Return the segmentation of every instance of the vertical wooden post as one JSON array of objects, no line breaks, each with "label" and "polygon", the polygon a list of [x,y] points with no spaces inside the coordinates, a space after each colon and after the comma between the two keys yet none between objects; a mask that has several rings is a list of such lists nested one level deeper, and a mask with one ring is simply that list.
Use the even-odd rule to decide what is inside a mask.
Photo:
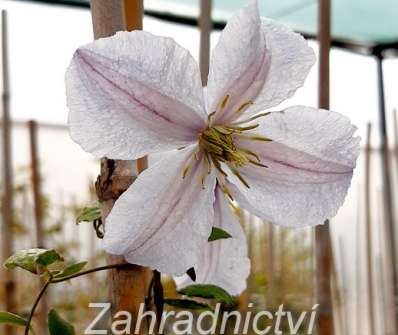
[{"label": "vertical wooden post", "polygon": [[[13,253],[13,232],[12,228],[13,222],[13,196],[12,149],[10,107],[9,67],[8,60],[8,42],[7,19],[7,12],[2,9],[2,20],[1,24],[2,32],[2,80],[3,84],[2,101],[3,116],[2,121],[2,130],[3,168],[2,166],[3,180],[2,209],[3,228],[2,235],[2,254],[3,260],[8,257]],[[4,309],[11,312],[16,312],[15,289],[14,277],[12,271],[2,270],[2,280],[4,287]],[[14,334],[14,329],[6,325],[5,330],[6,335],[10,335]]]},{"label": "vertical wooden post", "polygon": [[[136,317],[139,310],[140,304],[145,302],[148,287],[151,276],[149,269],[131,264],[128,268],[116,269],[109,272],[109,291],[113,310],[121,310],[130,312],[133,317],[133,329],[135,326]],[[91,5],[94,33],[95,38],[105,37],[113,35],[116,31],[123,30],[127,27],[130,29],[142,29],[142,12],[143,4],[142,0],[127,0],[123,1],[115,0],[92,0]],[[117,199],[132,183],[137,172],[132,161],[111,160],[104,158],[101,162],[101,172],[96,184],[97,193],[101,202],[101,208],[102,216],[104,221]],[[123,257],[119,257],[107,255],[108,263],[125,263]],[[138,164],[141,170],[146,164],[146,160],[141,160]]]},{"label": "vertical wooden post", "polygon": [[267,273],[268,277],[268,283],[266,291],[267,307],[269,310],[273,310],[275,307],[274,291],[275,289],[275,262],[274,257],[275,259],[274,246],[274,225],[268,222],[267,224],[268,228],[267,245],[267,253],[266,257],[267,261],[266,263],[268,267]]},{"label": "vertical wooden post", "polygon": [[[317,303],[319,303],[318,326],[318,331],[320,335],[331,335],[334,333],[333,326],[332,292],[331,287],[332,251],[329,224],[327,220],[324,225],[315,227],[316,272],[317,282]],[[319,108],[329,109],[330,99],[330,62],[329,58],[331,42],[331,0],[319,0],[318,24],[319,34]]]},{"label": "vertical wooden post", "polygon": [[386,244],[386,248],[390,263],[391,268],[394,292],[394,300],[395,329],[398,330],[398,308],[397,304],[398,294],[398,274],[397,270],[398,264],[398,260],[396,238],[395,238],[397,229],[395,225],[395,212],[393,199],[391,170],[389,146],[387,127],[387,123],[384,86],[383,63],[383,54],[376,55],[377,68],[379,111],[379,119],[381,136],[382,158],[382,171],[383,193],[383,203],[384,217],[387,235]]},{"label": "vertical wooden post", "polygon": [[395,158],[397,162],[398,160],[398,122],[397,113],[397,109],[394,109],[393,112],[393,120],[394,138],[394,148]]},{"label": "vertical wooden post", "polygon": [[35,225],[36,247],[44,248],[45,243],[44,240],[43,215],[43,210],[41,194],[41,180],[40,173],[38,152],[37,133],[37,123],[31,119],[28,124],[30,143],[31,169],[31,180],[32,186],[34,207]]},{"label": "vertical wooden post", "polygon": [[[355,328],[356,334],[363,334],[363,323],[361,318],[363,297],[362,296],[362,278],[361,274],[362,270],[361,264],[362,256],[362,243],[361,245],[362,240],[361,209],[361,198],[359,198],[358,203],[357,211],[356,216],[357,214],[356,227],[356,236],[358,237],[356,240],[356,283],[356,326]],[[361,189],[359,184],[358,187],[358,194],[361,194]]]},{"label": "vertical wooden post", "polygon": [[[38,148],[37,133],[37,123],[31,119],[28,124],[30,143],[31,169],[31,180],[33,195],[35,226],[36,247],[45,248],[45,234],[43,224],[43,208],[41,190],[41,183]],[[40,308],[38,318],[41,331],[45,332],[47,325],[47,300],[45,295],[40,302]]]},{"label": "vertical wooden post", "polygon": [[365,188],[365,224],[366,234],[365,233],[366,242],[367,273],[368,298],[369,310],[369,323],[371,334],[376,334],[374,306],[373,279],[373,256],[371,220],[371,192],[370,188],[371,176],[371,130],[372,128],[370,123],[368,123],[367,128],[367,132],[365,154],[365,178],[364,182]]},{"label": "vertical wooden post", "polygon": [[201,76],[203,86],[207,86],[208,75],[209,71],[210,63],[210,42],[212,27],[212,0],[200,0],[200,17],[199,21],[200,35],[200,51],[199,60]]},{"label": "vertical wooden post", "polygon": [[138,30],[142,30],[143,28],[143,11],[144,9],[143,4],[143,0],[124,0],[124,12],[125,24],[125,28],[127,31]]}]

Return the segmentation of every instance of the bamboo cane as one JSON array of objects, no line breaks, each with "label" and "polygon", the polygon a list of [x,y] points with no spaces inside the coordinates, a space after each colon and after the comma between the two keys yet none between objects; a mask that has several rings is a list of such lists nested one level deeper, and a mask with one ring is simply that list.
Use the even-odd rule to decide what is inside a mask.
[{"label": "bamboo cane", "polygon": [[[319,311],[317,324],[319,335],[330,335],[334,333],[333,324],[333,314],[331,284],[332,252],[329,223],[327,220],[324,225],[315,228],[316,263],[317,275],[317,297],[319,305]],[[329,58],[331,42],[331,0],[319,0],[318,24],[319,34],[319,108],[329,109],[330,97],[330,63]]]},{"label": "bamboo cane", "polygon": [[377,208],[381,209],[378,216],[380,243],[382,247],[382,268],[384,269],[383,273],[385,274],[383,285],[383,295],[385,303],[385,307],[383,311],[386,320],[385,327],[386,331],[385,332],[386,335],[396,335],[396,330],[395,323],[396,319],[395,310],[395,304],[396,304],[394,291],[395,291],[393,268],[392,266],[393,262],[391,253],[389,232],[385,223],[385,210],[383,201],[384,197],[383,191],[381,189],[377,189]]},{"label": "bamboo cane", "polygon": [[268,229],[268,233],[267,254],[266,256],[268,268],[267,275],[268,273],[268,283],[266,292],[267,300],[267,306],[272,309],[275,308],[274,294],[275,286],[275,265],[274,256],[275,258],[274,251],[274,227],[272,223],[267,223]]},{"label": "bamboo cane", "polygon": [[394,298],[396,303],[394,307],[395,319],[395,329],[398,330],[398,308],[397,304],[398,294],[398,256],[397,252],[398,248],[396,239],[395,210],[392,186],[391,164],[389,146],[385,99],[383,65],[383,57],[380,53],[376,58],[378,81],[378,90],[380,122],[382,157],[382,175],[384,216],[387,234],[386,245],[387,251],[391,260],[391,265],[392,277],[394,285]]},{"label": "bamboo cane", "polygon": [[398,124],[397,109],[394,109],[393,112],[393,120],[394,138],[394,147],[395,161],[398,162]]},{"label": "bamboo cane", "polygon": [[[10,111],[10,98],[9,75],[8,50],[7,12],[2,10],[2,72],[3,90],[2,94],[3,124],[3,173],[3,184],[2,215],[3,219],[2,244],[2,255],[3,259],[10,256],[13,251],[13,233],[12,229],[13,221],[13,186],[11,128]],[[10,271],[2,270],[2,280],[4,287],[4,307],[7,311],[16,312],[15,289],[15,283],[13,273]],[[14,329],[7,325],[4,332],[8,335],[14,334]]]},{"label": "bamboo cane", "polygon": [[[132,265],[127,268],[111,270],[109,274],[109,291],[113,309],[127,311],[133,315],[133,327],[135,327],[136,319],[139,310],[140,304],[145,302],[146,294],[151,275],[149,270],[140,266]],[[98,38],[113,35],[117,30],[122,30],[126,27],[129,29],[142,29],[143,4],[141,0],[127,0],[123,1],[113,0],[91,0],[91,6],[95,39]],[[114,161],[106,159],[102,159],[101,164],[101,172],[96,185],[98,194],[101,201],[101,209],[103,220],[106,218],[119,195],[125,191],[134,180],[133,176],[134,170],[132,161]],[[122,263],[124,262],[123,258],[108,255],[108,262],[113,264],[117,262]],[[145,160],[138,161],[140,171],[147,165]],[[104,194],[111,194],[105,198]]]},{"label": "bamboo cane", "polygon": [[[362,286],[362,278],[361,273],[362,269],[361,265],[362,253],[362,246],[361,242],[362,240],[361,213],[361,197],[358,198],[356,225],[356,237],[357,235],[356,244],[356,303],[356,334],[362,334],[363,330],[363,325],[361,317],[362,307],[362,300],[363,300],[361,288]],[[358,185],[358,194],[361,194],[361,185]]]},{"label": "bamboo cane", "polygon": [[212,6],[212,0],[200,0],[200,17],[199,21],[200,33],[200,52],[199,59],[200,69],[202,81],[203,86],[207,86],[208,75],[209,71],[210,61],[210,41],[212,26],[212,20],[211,16]]},{"label": "bamboo cane", "polygon": [[370,183],[371,173],[370,167],[371,161],[371,132],[372,128],[370,123],[368,123],[367,128],[367,133],[365,153],[365,182],[364,180],[365,188],[365,227],[366,231],[365,236],[366,240],[366,244],[367,272],[367,278],[369,318],[369,324],[372,335],[376,333],[375,321],[374,306],[373,279],[373,264],[372,253],[373,247],[372,247],[371,214]]},{"label": "bamboo cane", "polygon": [[[31,169],[31,181],[33,194],[34,212],[36,239],[36,246],[40,248],[45,248],[45,235],[43,225],[43,207],[41,195],[41,183],[38,152],[37,133],[37,122],[30,120],[28,124],[30,143]],[[47,326],[47,298],[45,294],[41,300],[38,318],[40,328],[44,333]],[[42,281],[40,281],[40,285],[42,285]]]},{"label": "bamboo cane", "polygon": [[34,121],[29,121],[28,124],[30,143],[31,169],[31,179],[33,195],[34,209],[35,224],[36,232],[36,246],[44,249],[44,240],[43,217],[43,209],[41,195],[41,182],[39,168],[38,148],[37,137],[37,123]]}]

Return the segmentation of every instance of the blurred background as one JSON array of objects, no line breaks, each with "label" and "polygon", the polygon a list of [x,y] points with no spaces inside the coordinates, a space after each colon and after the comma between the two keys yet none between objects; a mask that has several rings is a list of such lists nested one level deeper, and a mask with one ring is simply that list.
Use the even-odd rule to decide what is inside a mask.
[{"label": "blurred background", "polygon": [[[332,48],[330,54],[330,108],[347,116],[358,126],[362,142],[362,151],[346,202],[330,225],[332,264],[331,272],[333,317],[335,321],[335,334],[360,335],[395,334],[395,286],[393,273],[396,269],[395,244],[397,211],[396,200],[398,181],[398,133],[397,129],[398,87],[398,61],[395,57],[398,46],[398,3],[394,0],[332,0]],[[11,200],[3,198],[2,207],[5,211],[4,201],[13,202],[12,235],[14,249],[30,248],[39,245],[60,250],[70,259],[87,260],[93,266],[105,263],[98,240],[90,224],[75,225],[75,219],[82,207],[96,203],[94,184],[100,164],[71,140],[66,126],[67,114],[65,99],[64,75],[74,50],[93,39],[91,16],[87,1],[34,1],[0,0],[0,7],[8,12],[8,36],[10,111],[10,157],[13,195]],[[314,229],[282,229],[242,213],[242,221],[248,236],[252,266],[246,298],[254,301],[259,309],[275,309],[281,303],[292,310],[310,310],[317,301],[315,287],[320,275],[315,269]],[[145,0],[144,29],[153,33],[172,37],[199,59],[200,49],[200,30],[197,25],[200,9],[200,0]],[[82,330],[91,316],[87,312],[87,302],[106,300],[104,274],[54,289],[48,298],[52,306],[56,306]],[[314,50],[318,53],[317,30],[318,1],[314,0],[259,0],[262,15],[274,18],[305,34]],[[235,10],[245,4],[245,0],[213,0],[214,29],[211,33],[211,47],[218,43],[219,29]],[[296,104],[318,106],[318,66],[314,66],[303,88],[281,107]],[[18,312],[27,315],[38,283],[19,271],[16,277]],[[3,151],[0,162],[2,173],[0,183],[4,194],[7,164]],[[41,242],[36,237],[38,221],[42,226]],[[7,240],[2,220],[2,248]],[[3,289],[0,293],[1,302],[7,292]],[[4,142],[4,126],[1,137]]]}]

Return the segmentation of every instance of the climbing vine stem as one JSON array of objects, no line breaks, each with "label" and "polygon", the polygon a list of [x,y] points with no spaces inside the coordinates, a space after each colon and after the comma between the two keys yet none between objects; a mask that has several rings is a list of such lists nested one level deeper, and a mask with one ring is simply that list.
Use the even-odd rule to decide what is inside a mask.
[{"label": "climbing vine stem", "polygon": [[33,305],[26,325],[24,334],[29,335],[29,331],[31,327],[32,320],[37,307],[41,299],[50,285],[63,282],[92,273],[106,270],[126,268],[130,266],[129,264],[113,264],[91,269],[84,271],[68,276],[59,278],[55,278],[50,272],[45,273],[50,276],[49,277],[43,286]]}]

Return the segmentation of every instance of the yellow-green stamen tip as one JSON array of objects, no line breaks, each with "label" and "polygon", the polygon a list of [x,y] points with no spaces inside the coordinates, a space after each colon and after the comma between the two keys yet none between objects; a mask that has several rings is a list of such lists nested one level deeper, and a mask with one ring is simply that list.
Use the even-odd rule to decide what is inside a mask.
[{"label": "yellow-green stamen tip", "polygon": [[[208,115],[208,127],[198,135],[198,146],[193,156],[198,162],[199,156],[203,157],[203,171],[200,177],[200,183],[203,189],[205,186],[206,176],[210,174],[213,166],[216,170],[218,181],[229,198],[233,199],[231,194],[226,185],[225,179],[228,175],[222,168],[223,164],[228,167],[232,174],[236,176],[248,189],[250,186],[240,172],[240,168],[248,164],[260,167],[267,168],[267,166],[261,163],[260,156],[247,148],[239,146],[239,139],[247,141],[261,141],[268,142],[272,140],[265,137],[251,132],[246,133],[259,127],[259,124],[253,123],[254,120],[269,115],[269,112],[260,113],[245,120],[234,122],[226,125],[212,124],[217,122],[216,115],[221,112],[227,109],[230,104],[231,96],[227,95],[221,100],[216,111]],[[243,114],[253,103],[251,101],[247,101],[240,106],[234,113],[236,118]],[[190,163],[184,167],[183,178],[190,172]]]}]

